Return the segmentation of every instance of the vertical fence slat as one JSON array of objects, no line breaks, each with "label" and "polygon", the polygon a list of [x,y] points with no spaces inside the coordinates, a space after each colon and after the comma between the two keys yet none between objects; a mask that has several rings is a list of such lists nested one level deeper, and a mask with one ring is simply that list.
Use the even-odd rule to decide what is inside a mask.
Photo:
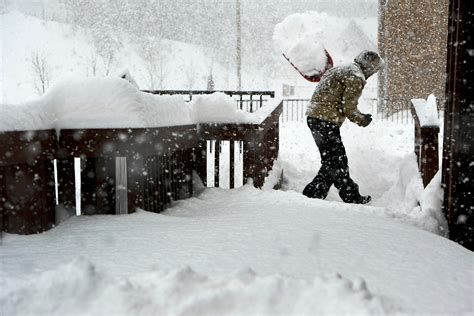
[{"label": "vertical fence slat", "polygon": [[229,154],[230,158],[229,175],[229,188],[232,189],[235,187],[235,143],[234,141],[230,141],[230,147]]},{"label": "vertical fence slat", "polygon": [[115,183],[116,187],[115,190],[116,194],[115,205],[115,214],[128,214],[128,195],[127,172],[127,161],[126,157],[116,157],[115,162],[115,176],[116,178]]},{"label": "vertical fence slat", "polygon": [[215,187],[219,187],[220,185],[220,180],[219,182],[220,174],[220,161],[221,147],[220,140],[215,140],[214,143],[214,168],[214,185]]}]

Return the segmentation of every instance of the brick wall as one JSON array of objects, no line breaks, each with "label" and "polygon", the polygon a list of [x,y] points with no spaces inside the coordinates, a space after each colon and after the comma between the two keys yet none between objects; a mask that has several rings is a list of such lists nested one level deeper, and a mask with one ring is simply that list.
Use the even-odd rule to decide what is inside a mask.
[{"label": "brick wall", "polygon": [[379,25],[378,42],[380,54],[385,60],[385,67],[379,74],[379,109],[390,113],[409,108],[409,103],[412,98],[425,98],[432,93],[440,100],[439,104],[443,105],[445,92],[448,19],[448,0],[379,0]]}]

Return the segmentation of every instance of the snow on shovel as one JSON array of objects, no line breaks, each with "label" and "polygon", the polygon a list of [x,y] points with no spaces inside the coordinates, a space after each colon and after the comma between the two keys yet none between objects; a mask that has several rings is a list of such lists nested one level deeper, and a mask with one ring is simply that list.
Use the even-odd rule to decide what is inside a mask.
[{"label": "snow on shovel", "polygon": [[298,13],[288,16],[280,23],[275,26],[273,37],[274,43],[281,51],[285,59],[307,80],[311,82],[319,82],[323,74],[333,66],[333,60],[321,41],[322,35],[322,31],[319,27],[317,19],[319,17],[313,12]]}]

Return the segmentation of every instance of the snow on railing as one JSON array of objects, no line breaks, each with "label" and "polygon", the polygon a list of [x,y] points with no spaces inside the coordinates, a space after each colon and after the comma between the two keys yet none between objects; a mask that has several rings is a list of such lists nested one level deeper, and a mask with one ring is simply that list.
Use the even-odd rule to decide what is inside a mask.
[{"label": "snow on railing", "polygon": [[[252,179],[254,186],[261,187],[278,154],[278,142],[279,120],[283,103],[269,100],[253,114],[246,113],[235,108],[235,101],[220,93],[193,99],[192,105],[168,96],[160,97],[159,104],[163,109],[151,109],[155,96],[143,97],[143,92],[136,93],[126,87],[132,95],[125,94],[126,102],[120,102],[124,96],[123,91],[116,91],[111,100],[119,103],[107,102],[107,96],[97,96],[97,103],[93,103],[92,92],[85,98],[88,114],[75,108],[80,100],[72,100],[62,108],[60,102],[68,102],[67,93],[59,91],[60,98],[51,103],[51,94],[37,104],[42,109],[50,109],[42,122],[24,123],[21,130],[14,124],[9,124],[6,119],[0,121],[0,203],[1,229],[6,232],[26,234],[42,232],[54,226],[58,219],[65,214],[124,214],[132,212],[139,208],[154,212],[160,212],[173,201],[190,197],[193,193],[193,170],[206,182],[208,171],[213,172],[213,178],[223,171],[218,169],[208,170],[208,158],[206,154],[210,143],[214,141],[214,151],[224,142],[230,142],[241,151],[243,157],[242,182]],[[168,113],[166,118],[145,118],[142,113],[162,113],[166,110],[184,111],[184,118]],[[230,162],[229,188],[234,187],[234,178],[238,178],[234,164]],[[103,119],[108,113],[114,116],[105,123],[94,118],[94,111]],[[126,113],[132,108],[132,125],[127,127]],[[10,113],[9,118],[13,120],[15,112],[13,107],[3,111]],[[215,155],[211,158],[214,162],[222,159],[221,155]],[[17,116],[28,118],[26,110]],[[112,114],[114,108],[121,112],[119,116]],[[74,110],[77,116],[68,114],[67,109]],[[181,107],[166,105],[167,100]],[[56,188],[53,161],[57,175]],[[115,121],[121,114],[124,121]],[[168,118],[171,126],[163,125]],[[26,108],[36,108],[34,102]],[[139,102],[147,99],[151,104]],[[29,125],[38,130],[28,130]],[[59,205],[56,207],[56,191]],[[180,119],[186,124],[178,124]],[[141,126],[144,122],[151,126]]]},{"label": "snow on railing", "polygon": [[144,92],[153,94],[158,95],[181,95],[186,97],[186,101],[190,102],[193,100],[193,96],[206,95],[216,93],[222,93],[229,96],[234,98],[237,103],[237,107],[241,110],[252,113],[263,107],[268,98],[275,98],[275,91],[243,91],[221,90],[217,91],[203,90],[141,90]]},{"label": "snow on railing", "polygon": [[411,100],[411,111],[415,122],[414,126],[415,140],[414,151],[417,156],[418,165],[423,181],[424,186],[426,187],[437,172],[439,168],[438,134],[440,130],[439,123],[437,105],[436,99],[434,95],[430,95],[427,100],[421,99],[415,99]]}]

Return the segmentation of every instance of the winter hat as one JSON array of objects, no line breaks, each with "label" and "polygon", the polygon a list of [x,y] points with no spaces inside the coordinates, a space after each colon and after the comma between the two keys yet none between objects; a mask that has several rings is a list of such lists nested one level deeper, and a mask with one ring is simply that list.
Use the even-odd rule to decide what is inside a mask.
[{"label": "winter hat", "polygon": [[373,74],[377,72],[383,65],[383,60],[378,53],[371,51],[365,50],[358,54],[354,60],[361,68],[366,78],[368,78]]}]

